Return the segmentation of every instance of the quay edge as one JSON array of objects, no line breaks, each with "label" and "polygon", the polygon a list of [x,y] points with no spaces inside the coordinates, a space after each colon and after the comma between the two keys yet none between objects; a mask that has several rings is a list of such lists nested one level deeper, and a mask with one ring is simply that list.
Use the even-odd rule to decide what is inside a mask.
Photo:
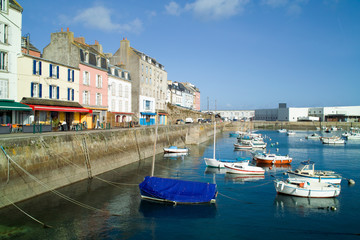
[{"label": "quay edge", "polygon": [[[8,206],[12,202],[16,203],[45,193],[52,189],[56,189],[87,179],[90,173],[95,176],[152,156],[153,152],[155,132],[155,127],[142,127],[138,128],[103,130],[93,131],[39,134],[26,136],[19,134],[11,138],[0,138],[0,144],[13,161],[46,185],[47,189],[27,175],[13,163],[10,166],[8,175],[8,162],[4,154],[0,152],[0,208]],[[213,135],[213,125],[207,124],[192,124],[190,125],[181,125],[159,126],[156,150],[156,154],[163,153],[163,148],[172,145],[183,146],[187,144],[198,144],[209,140]],[[86,155],[84,151],[86,145],[90,164],[86,168]],[[223,131],[225,124],[218,124],[217,132]]]}]

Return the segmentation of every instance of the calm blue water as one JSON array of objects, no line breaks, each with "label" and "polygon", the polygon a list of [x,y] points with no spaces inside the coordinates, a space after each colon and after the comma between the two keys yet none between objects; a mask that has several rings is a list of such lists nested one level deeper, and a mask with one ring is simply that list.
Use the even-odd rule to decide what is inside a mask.
[{"label": "calm blue water", "polygon": [[[359,217],[360,211],[360,141],[349,142],[344,146],[334,146],[322,145],[319,140],[305,140],[305,136],[313,132],[297,131],[293,137],[273,131],[259,131],[265,135],[268,143],[279,143],[272,147],[268,146],[267,151],[291,155],[293,159],[292,166],[267,168],[264,178],[246,178],[235,175],[227,175],[216,169],[206,169],[203,158],[213,156],[213,142],[209,141],[198,146],[191,146],[190,155],[182,158],[164,158],[162,154],[157,156],[155,175],[208,182],[216,182],[219,193],[216,205],[173,206],[141,201],[137,184],[150,172],[151,158],[99,176],[103,179],[124,184],[118,185],[111,185],[95,179],[78,183],[60,190],[63,193],[81,202],[103,210],[99,212],[82,208],[50,193],[18,204],[22,209],[53,228],[44,229],[38,224],[26,217],[13,207],[0,210],[0,239],[264,239],[360,239]],[[292,167],[296,168],[300,162],[308,159],[315,161],[317,169],[332,170],[341,173],[343,177],[355,179],[356,184],[350,187],[344,179],[342,183],[342,192],[337,199],[308,199],[277,195],[273,185],[274,178],[284,178],[283,173]],[[245,151],[233,151],[234,138],[229,138],[229,133],[225,133],[217,139],[217,157],[232,159],[251,155]],[[336,212],[327,208],[335,205]]]}]

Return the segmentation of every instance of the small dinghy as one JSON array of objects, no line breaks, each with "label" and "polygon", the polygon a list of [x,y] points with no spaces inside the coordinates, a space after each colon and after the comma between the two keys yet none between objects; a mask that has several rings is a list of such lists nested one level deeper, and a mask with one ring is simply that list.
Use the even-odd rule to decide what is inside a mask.
[{"label": "small dinghy", "polygon": [[238,174],[251,175],[264,175],[265,171],[263,168],[255,166],[253,166],[249,164],[249,160],[245,160],[237,163],[228,164],[224,164],[224,165],[226,169],[226,173]]},{"label": "small dinghy", "polygon": [[186,153],[188,152],[188,148],[179,148],[176,146],[171,146],[167,148],[164,148],[164,153]]}]

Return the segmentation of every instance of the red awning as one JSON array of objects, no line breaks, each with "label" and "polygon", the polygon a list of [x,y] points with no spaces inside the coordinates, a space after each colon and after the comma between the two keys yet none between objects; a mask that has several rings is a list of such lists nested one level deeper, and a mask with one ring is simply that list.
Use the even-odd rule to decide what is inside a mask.
[{"label": "red awning", "polygon": [[94,112],[90,109],[84,108],[70,107],[52,106],[40,105],[36,105],[26,104],[29,106],[34,110],[41,111],[50,111],[67,112],[78,112],[91,113]]}]

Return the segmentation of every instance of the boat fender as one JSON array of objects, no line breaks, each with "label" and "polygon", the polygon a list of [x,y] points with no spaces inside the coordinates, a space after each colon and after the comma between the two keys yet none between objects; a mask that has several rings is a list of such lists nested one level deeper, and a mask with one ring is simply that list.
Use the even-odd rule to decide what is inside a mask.
[{"label": "boat fender", "polygon": [[338,209],[334,206],[332,206],[331,205],[330,210],[335,211]]},{"label": "boat fender", "polygon": [[348,184],[350,185],[354,185],[355,183],[356,182],[352,179],[348,179]]},{"label": "boat fender", "polygon": [[283,185],[282,183],[280,187],[281,191],[283,191],[285,186],[284,187],[284,183]]}]

